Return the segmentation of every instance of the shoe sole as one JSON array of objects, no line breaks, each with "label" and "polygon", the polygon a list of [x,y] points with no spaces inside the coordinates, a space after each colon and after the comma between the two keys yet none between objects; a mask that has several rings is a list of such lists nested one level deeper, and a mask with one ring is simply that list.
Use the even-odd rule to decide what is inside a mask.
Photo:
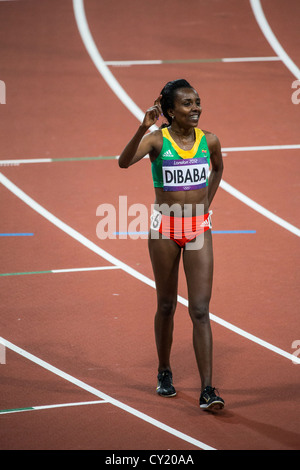
[{"label": "shoe sole", "polygon": [[200,405],[200,408],[206,411],[209,411],[220,410],[224,408],[224,403],[219,401],[215,401],[209,405]]},{"label": "shoe sole", "polygon": [[166,397],[167,398],[176,396],[177,393],[176,392],[172,394],[163,394],[157,391],[156,392],[157,394],[162,397]]}]

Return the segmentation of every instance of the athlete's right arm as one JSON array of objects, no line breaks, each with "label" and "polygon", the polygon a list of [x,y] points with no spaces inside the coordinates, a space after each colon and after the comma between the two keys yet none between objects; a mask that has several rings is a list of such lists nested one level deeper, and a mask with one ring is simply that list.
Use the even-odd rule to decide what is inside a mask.
[{"label": "athlete's right arm", "polygon": [[142,123],[139,127],[136,133],[126,146],[120,155],[118,162],[121,168],[127,168],[142,159],[146,155],[154,151],[158,152],[160,131],[156,131],[146,134],[149,128],[156,123],[161,113],[160,102],[160,96],[155,102],[154,106],[148,109],[146,112]]}]

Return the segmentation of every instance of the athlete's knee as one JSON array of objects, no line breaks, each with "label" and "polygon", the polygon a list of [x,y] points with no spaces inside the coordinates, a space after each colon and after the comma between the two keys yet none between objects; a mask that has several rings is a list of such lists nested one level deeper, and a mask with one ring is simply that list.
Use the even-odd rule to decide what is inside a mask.
[{"label": "athlete's knee", "polygon": [[194,305],[190,305],[189,310],[190,315],[193,322],[196,322],[205,323],[209,321],[209,302],[200,302]]},{"label": "athlete's knee", "polygon": [[160,299],[158,302],[157,314],[162,316],[165,317],[170,317],[174,315],[176,308],[176,304],[177,304],[176,300],[170,299]]}]

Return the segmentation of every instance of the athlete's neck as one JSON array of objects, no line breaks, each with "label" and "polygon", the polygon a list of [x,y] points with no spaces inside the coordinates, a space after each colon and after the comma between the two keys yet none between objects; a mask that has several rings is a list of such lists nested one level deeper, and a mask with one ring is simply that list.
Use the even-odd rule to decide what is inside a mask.
[{"label": "athlete's neck", "polygon": [[174,123],[172,123],[172,125],[168,128],[171,133],[175,134],[175,135],[184,140],[193,139],[195,138],[195,134],[194,129],[193,127],[187,129],[183,128],[181,128]]}]

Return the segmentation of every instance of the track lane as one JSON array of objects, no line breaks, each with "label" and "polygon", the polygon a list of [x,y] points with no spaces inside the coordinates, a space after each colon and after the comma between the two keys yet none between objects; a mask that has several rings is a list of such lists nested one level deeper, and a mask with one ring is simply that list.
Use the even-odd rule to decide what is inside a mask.
[{"label": "track lane", "polygon": [[[217,256],[216,270],[220,269],[220,278],[216,278],[216,285],[226,285],[227,290],[222,289],[223,294],[220,299],[221,305],[224,298],[233,290],[233,297],[236,303],[245,313],[245,306],[242,302],[249,291],[249,305],[246,309],[251,314],[240,321],[240,308],[236,309],[236,317],[229,307],[228,315],[223,316],[226,311],[226,306],[217,309],[223,314],[216,314],[238,326],[243,327],[243,321],[248,321],[246,331],[250,325],[251,332],[260,337],[258,325],[254,312],[265,312],[264,315],[274,315],[275,311],[280,310],[282,304],[290,305],[297,296],[297,290],[293,291],[291,287],[287,296],[288,290],[281,288],[276,294],[272,294],[272,298],[277,306],[271,312],[267,303],[264,308],[266,292],[273,292],[275,274],[278,269],[278,276],[279,284],[285,282],[287,287],[296,274],[292,268],[287,269],[287,263],[292,261],[293,246],[297,251],[298,239],[293,235],[289,236],[288,232],[281,228],[275,229],[274,224],[258,215],[253,216],[253,211],[246,208],[238,215],[240,205],[239,201],[226,203],[223,195],[217,195],[214,227],[221,229],[227,228],[236,229],[243,227],[249,228],[249,220],[257,220],[253,226],[257,229],[257,233],[252,235],[215,235],[214,238],[217,251],[218,245],[224,248],[228,241],[228,259],[224,251]],[[46,208],[50,208],[55,213],[59,213],[60,219],[67,222],[72,227],[76,226],[79,231],[84,234],[94,243],[104,248],[105,252],[110,253],[118,259],[124,260],[124,251],[131,258],[130,263],[124,261],[141,273],[145,272],[148,279],[152,279],[153,277],[148,258],[146,240],[111,240],[99,241],[96,234],[96,228],[99,220],[96,216],[97,203],[93,206],[92,201],[85,205],[86,212],[76,210],[79,206],[79,200],[73,204],[75,210],[71,212],[69,202],[64,212],[61,199],[68,200],[64,194],[64,183],[61,187],[57,184],[56,189],[60,207],[54,204],[54,199],[36,185],[34,191],[30,190],[30,185],[24,188],[31,192],[36,200],[40,200]],[[88,182],[90,194],[97,193],[97,174],[93,187],[92,183],[94,163],[90,164],[84,164],[90,166],[90,171],[86,173],[81,172],[81,177],[72,182],[77,185],[79,198],[85,193],[86,182]],[[253,269],[261,263],[262,255],[261,250],[257,250],[258,243],[264,246],[268,243],[268,249],[265,253],[264,267],[259,268],[260,275],[264,274],[264,289],[261,288],[260,278],[250,272],[242,274],[243,285],[240,278],[244,263],[240,264],[241,257],[248,261],[248,266],[253,266]],[[127,194],[128,198],[128,207],[132,204],[137,202],[134,197],[137,187],[133,187]],[[296,312],[286,307],[292,320],[285,325],[288,332]],[[273,338],[273,344],[283,340],[282,332]],[[256,298],[250,299],[254,290],[261,300],[258,309]],[[152,201],[145,199],[144,203],[149,215]],[[274,327],[274,321],[278,321],[278,328],[281,324],[280,315],[271,322],[271,332]],[[181,286],[183,296],[187,295],[183,275]],[[282,267],[284,263],[287,270],[284,282],[282,274]],[[236,275],[228,277],[228,264]],[[240,285],[240,291],[238,295],[234,295],[236,285]],[[274,233],[282,234],[279,245]],[[269,254],[275,251],[278,257],[270,259]],[[232,251],[231,241],[235,241],[235,250]],[[116,166],[116,162],[107,162],[107,165]],[[223,210],[219,205],[221,201],[225,203]],[[44,191],[46,185],[46,180],[41,184]],[[284,244],[283,235],[289,242]],[[115,200],[115,207],[118,208],[118,200]],[[29,170],[23,166],[25,173]],[[228,219],[232,220],[228,227]],[[149,162],[143,162],[146,167]],[[141,189],[144,183],[140,181]],[[248,243],[245,247],[245,237]],[[49,172],[44,175],[48,178]],[[274,244],[269,244],[272,239]],[[103,199],[103,203],[108,201]],[[95,262],[91,263],[95,267]],[[143,271],[146,267],[147,271]]]},{"label": "track lane", "polygon": [[[286,424],[285,418],[294,411],[295,403],[289,403],[287,389],[295,396],[297,384],[291,380],[295,366],[289,366],[284,359],[276,359],[277,379],[273,378],[274,358],[261,349],[254,345],[245,344],[243,340],[217,326],[213,326],[215,339],[215,375],[216,383],[222,383],[222,388],[228,401],[228,408],[221,418],[201,413],[197,408],[197,399],[199,387],[191,345],[191,330],[185,312],[179,307],[176,322],[173,362],[178,394],[176,401],[163,401],[154,394],[155,376],[152,365],[155,361],[153,345],[153,338],[149,338],[149,330],[152,325],[151,315],[144,317],[138,336],[136,333],[136,321],[133,313],[119,316],[117,328],[104,305],[106,319],[101,315],[102,323],[108,341],[118,345],[112,354],[111,348],[107,347],[103,335],[97,335],[94,328],[87,336],[88,324],[92,328],[92,315],[99,314],[99,308],[91,307],[82,325],[80,338],[77,333],[78,315],[82,317],[82,312],[78,305],[82,298],[74,278],[68,277],[68,290],[73,292],[72,327],[69,331],[59,326],[64,324],[58,314],[60,305],[65,299],[58,300],[56,310],[52,315],[50,332],[47,323],[41,324],[41,313],[38,309],[35,315],[28,316],[27,326],[31,331],[38,330],[40,340],[45,336],[42,348],[39,340],[34,346],[29,338],[31,351],[39,352],[43,358],[49,358],[69,372],[75,371],[79,378],[122,401],[155,418],[198,438],[207,438],[207,428],[214,437],[214,445],[224,449],[229,448],[292,448],[296,445],[297,427],[295,421],[291,420]],[[129,282],[124,276],[123,287],[117,298],[116,311],[134,312],[139,303],[128,298],[128,291],[134,291],[135,281]],[[272,408],[277,407],[276,417],[266,409],[263,397],[267,391],[272,393]],[[24,329],[18,334],[15,328],[10,333],[17,340],[24,343]],[[141,287],[140,291],[143,295],[143,306],[149,295],[149,289]],[[264,377],[263,383],[253,381],[253,376]],[[134,349],[130,344],[134,333],[136,338]],[[125,329],[128,336],[120,336],[119,332]],[[57,330],[60,336],[60,348],[58,348]],[[101,420],[102,408],[96,414]],[[38,291],[43,298],[44,287]],[[229,436],[223,430],[228,426]],[[284,393],[284,407],[281,406]],[[234,344],[229,350],[228,343]],[[136,432],[140,432],[140,428],[136,426]],[[8,435],[10,427],[6,427]],[[99,431],[99,439],[103,434]],[[102,438],[98,443],[101,447]],[[139,351],[137,360],[136,351]],[[79,434],[82,428],[78,427]],[[115,442],[119,442],[118,436]]]},{"label": "track lane", "polygon": [[[263,363],[265,367],[266,366],[267,366],[267,370],[272,370],[272,367],[269,366],[268,361],[267,362],[265,357],[264,361],[259,361],[259,363]],[[255,361],[253,362],[253,366],[256,367],[257,367],[257,356],[258,350],[256,353]],[[267,382],[267,377],[266,370],[263,375],[264,375],[265,379],[265,382]],[[250,445],[256,445],[258,444],[254,444],[255,439],[252,437],[252,444]],[[220,374],[220,369],[216,374],[216,378],[218,379],[218,375]],[[289,369],[290,372],[294,372],[296,370],[294,369]],[[271,382],[271,384],[273,379],[272,375],[269,378]],[[224,362],[224,357],[226,357],[226,354],[223,354],[223,364]],[[250,346],[251,349],[251,345],[247,345],[247,350],[248,350]],[[131,310],[129,307],[128,311],[132,311],[133,313],[133,311],[132,307]],[[264,355],[266,354],[261,351],[259,353]],[[153,318],[149,317],[149,321],[151,318],[151,325],[152,323],[152,319]],[[239,359],[241,356],[241,351],[239,354]],[[126,292],[128,292],[128,286],[126,289]],[[245,406],[243,401],[241,405]],[[181,342],[183,338],[181,336]],[[109,362],[111,363],[111,357]],[[102,362],[103,360],[103,355],[102,357]],[[283,376],[281,373],[281,377]],[[194,404],[195,405],[196,405],[195,401]],[[130,335],[129,335],[130,337],[132,336]],[[227,340],[226,344],[228,342]],[[196,398],[193,399],[196,400]],[[285,369],[286,371],[286,366]],[[223,379],[222,382],[224,381]],[[249,386],[250,388],[250,383]],[[224,442],[223,445],[224,447]],[[251,434],[252,435],[252,431]]]},{"label": "track lane", "polygon": [[[300,12],[299,3],[293,2],[290,6],[293,13],[292,18],[287,21],[287,17],[290,16],[290,11],[287,16],[284,2],[281,0],[275,0],[275,2],[256,0],[250,0],[250,3],[257,22],[260,27],[263,34],[276,54],[280,57],[282,61],[294,78],[300,80],[299,57],[299,47],[300,43],[295,30],[293,23],[297,17],[297,12]],[[294,56],[297,49],[298,45],[298,53],[295,58],[299,59],[294,62],[290,54],[290,48]],[[283,24],[289,24],[288,30],[283,28]],[[273,29],[273,22],[275,25],[275,32]],[[282,46],[286,44],[286,48]]]}]

